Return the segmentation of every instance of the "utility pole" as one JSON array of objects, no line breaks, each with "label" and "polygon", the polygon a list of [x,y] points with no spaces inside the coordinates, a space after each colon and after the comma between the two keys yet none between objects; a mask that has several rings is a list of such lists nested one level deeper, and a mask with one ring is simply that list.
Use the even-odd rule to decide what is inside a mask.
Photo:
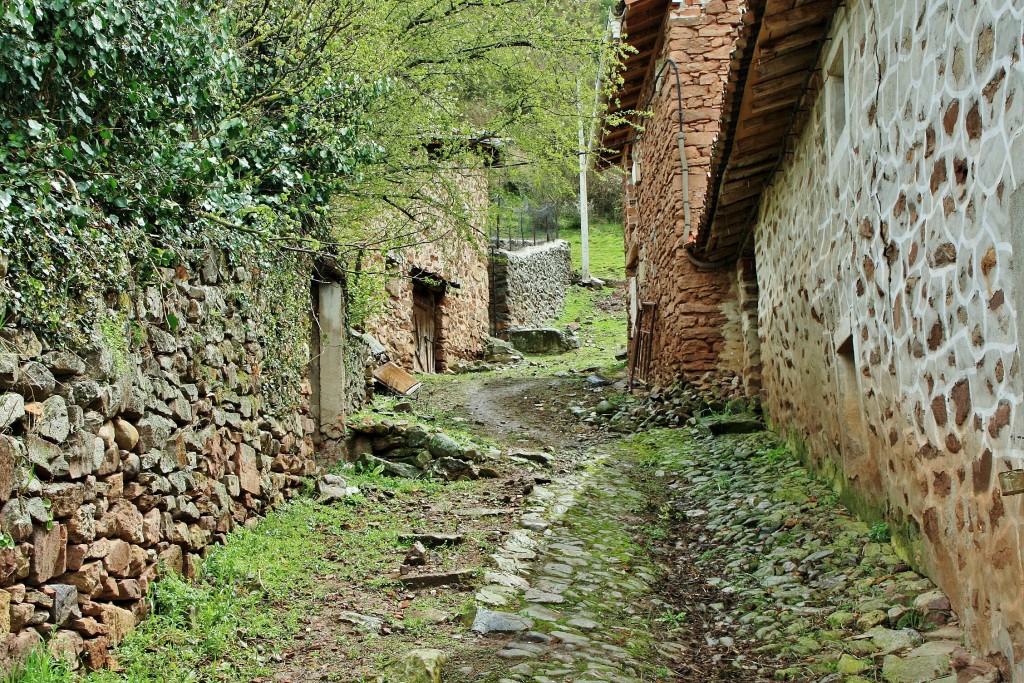
[{"label": "utility pole", "polygon": [[[599,60],[594,89],[594,103],[589,125],[585,125],[583,109],[581,80],[577,78],[577,95],[579,126],[578,130],[579,150],[579,207],[581,231],[581,279],[584,284],[588,284],[592,281],[589,262],[589,203],[587,178],[595,134],[595,128],[600,103],[601,85],[606,55],[602,50]],[[606,32],[606,43],[618,38],[619,30],[614,15],[610,12]]]},{"label": "utility pole", "polygon": [[577,95],[579,119],[578,133],[579,149],[579,209],[581,233],[581,277],[583,284],[591,282],[589,263],[589,217],[587,176],[589,164],[589,146],[586,136],[582,106],[581,82],[577,80]]}]

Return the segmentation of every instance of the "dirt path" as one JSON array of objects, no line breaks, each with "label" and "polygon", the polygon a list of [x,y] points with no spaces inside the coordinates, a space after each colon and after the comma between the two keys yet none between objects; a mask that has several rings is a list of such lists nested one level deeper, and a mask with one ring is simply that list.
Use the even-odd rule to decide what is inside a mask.
[{"label": "dirt path", "polygon": [[[876,532],[855,520],[768,433],[717,437],[699,429],[662,430],[633,436],[614,435],[570,415],[567,405],[593,406],[613,390],[592,384],[583,376],[525,376],[519,373],[439,379],[425,388],[417,409],[499,443],[501,478],[444,485],[411,481],[365,492],[369,502],[340,529],[325,527],[322,533],[338,535],[338,551],[329,557],[299,634],[266,681],[369,683],[394,660],[423,649],[445,655],[444,683],[671,683],[704,680],[758,683],[781,679],[822,683],[866,683],[888,670],[888,680],[931,680],[947,673],[960,636],[945,600],[928,581],[908,570]],[[429,548],[425,561],[430,572],[467,571],[459,579],[428,586],[401,586],[396,583],[414,532],[456,534],[460,541]],[[343,544],[371,538],[376,557],[354,569]],[[388,683],[422,680],[399,676],[383,679]]]}]

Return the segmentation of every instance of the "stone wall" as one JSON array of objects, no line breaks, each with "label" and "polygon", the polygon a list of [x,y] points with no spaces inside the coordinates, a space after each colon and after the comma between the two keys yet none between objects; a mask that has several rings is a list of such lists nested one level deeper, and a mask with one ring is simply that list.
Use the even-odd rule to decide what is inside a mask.
[{"label": "stone wall", "polygon": [[441,279],[449,284],[439,303],[437,338],[437,359],[440,372],[459,359],[467,360],[478,358],[488,337],[489,276],[485,237],[486,233],[488,198],[486,177],[480,174],[464,176],[458,181],[470,216],[472,238],[459,237],[455,226],[443,224],[422,235],[423,244],[393,252],[388,263],[390,279],[386,286],[387,298],[381,311],[367,323],[367,329],[386,348],[391,359],[407,370],[412,370],[415,347],[413,320],[414,283],[412,277],[415,272],[421,271]]},{"label": "stone wall", "polygon": [[517,249],[501,248],[492,248],[491,259],[491,334],[507,340],[509,329],[517,327],[540,327],[558,318],[562,313],[572,274],[571,245],[561,239],[544,244],[523,246]]},{"label": "stone wall", "polygon": [[[635,311],[641,301],[658,304],[653,351],[653,382],[667,385],[681,374],[693,377],[709,372],[740,373],[743,367],[743,335],[735,273],[698,271],[687,259],[683,248],[691,236],[685,224],[682,197],[682,172],[677,143],[679,124],[675,77],[671,67],[666,69],[653,100],[647,92],[642,100],[653,113],[640,140],[633,145],[629,155],[638,168],[637,180],[626,178],[625,199],[626,244],[628,273],[635,281],[631,305]],[[713,0],[702,5],[671,9],[662,57],[674,59],[680,68],[683,118],[685,128],[692,224],[696,226],[704,207],[712,147],[719,134],[725,83],[736,38],[742,2]]]},{"label": "stone wall", "polygon": [[[0,526],[12,547],[0,548],[0,659],[17,656],[46,636],[53,650],[96,667],[105,664],[108,652],[147,612],[146,592],[162,566],[191,575],[204,548],[298,490],[302,476],[313,472],[308,384],[273,388],[264,372],[269,354],[294,355],[294,366],[301,372],[308,356],[308,332],[302,308],[295,312],[298,330],[307,330],[293,347],[279,345],[287,330],[278,319],[273,330],[254,317],[252,303],[269,296],[255,272],[210,257],[199,273],[182,267],[161,270],[154,285],[114,297],[93,334],[93,352],[78,354],[46,348],[31,332],[5,330],[0,349]],[[310,272],[303,262],[295,260],[294,272]]]},{"label": "stone wall", "polygon": [[1020,213],[1013,210],[1024,179],[1024,65],[1020,62],[1024,9],[1012,0],[874,3],[852,0],[838,19],[830,45],[845,55],[845,109],[827,82],[793,151],[764,198],[755,234],[765,404],[775,424],[804,446],[819,469],[831,472],[853,506],[871,514],[886,513],[908,555],[948,593],[975,646],[1000,658],[1013,680],[1024,680],[1024,598],[1019,587],[1024,571],[1024,497],[1001,497],[996,474],[1024,466],[1020,319],[1024,318]]}]

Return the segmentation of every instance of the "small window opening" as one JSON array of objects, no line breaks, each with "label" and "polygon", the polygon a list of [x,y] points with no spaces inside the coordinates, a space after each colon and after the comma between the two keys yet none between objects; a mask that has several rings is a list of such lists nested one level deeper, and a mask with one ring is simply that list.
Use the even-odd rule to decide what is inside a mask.
[{"label": "small window opening", "polygon": [[836,358],[837,362],[838,398],[841,415],[843,439],[843,451],[847,457],[858,457],[864,453],[861,442],[863,425],[858,379],[858,371],[853,337],[851,334],[837,349]]}]

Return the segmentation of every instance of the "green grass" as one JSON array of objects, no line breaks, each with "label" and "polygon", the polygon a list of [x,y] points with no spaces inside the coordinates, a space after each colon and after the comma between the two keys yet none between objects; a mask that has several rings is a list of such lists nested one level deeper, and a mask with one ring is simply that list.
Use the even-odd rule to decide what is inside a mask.
[{"label": "green grass", "polygon": [[[621,222],[593,221],[590,226],[590,266],[592,275],[602,279],[625,279],[625,258],[623,242],[623,228]],[[573,270],[581,271],[582,246],[580,229],[563,228],[560,236],[572,245]]]},{"label": "green grass", "polygon": [[615,360],[615,356],[626,344],[626,311],[610,313],[598,308],[598,304],[614,296],[614,291],[608,287],[598,290],[581,287],[570,287],[561,317],[553,323],[553,327],[564,328],[573,323],[581,325],[577,333],[582,344],[580,348],[555,356],[536,356],[531,358],[545,363],[549,372],[571,369],[579,370],[588,367],[596,367],[605,372],[613,373],[625,367],[624,362]]},{"label": "green grass", "polygon": [[[303,626],[301,619],[340,585],[357,584],[383,594],[393,590],[394,584],[380,576],[381,568],[388,565],[395,548],[407,545],[398,538],[409,522],[392,506],[368,505],[358,496],[349,504],[323,506],[304,496],[283,504],[253,528],[234,531],[225,545],[214,547],[203,562],[200,577],[192,582],[173,575],[162,578],[151,587],[152,614],[115,651],[122,670],[75,674],[43,650],[33,653],[17,671],[0,679],[0,683],[176,683],[198,681],[246,682],[271,674],[275,658]],[[431,481],[414,481],[347,472],[346,477],[353,485],[393,491],[395,504],[417,492],[439,492],[444,488],[456,497],[460,488],[474,483],[443,484]]]},{"label": "green grass", "polygon": [[23,664],[15,665],[13,669],[5,674],[0,675],[0,683],[70,683],[75,680],[75,675],[65,663],[51,657],[47,650],[43,648],[36,648],[28,656]]}]

